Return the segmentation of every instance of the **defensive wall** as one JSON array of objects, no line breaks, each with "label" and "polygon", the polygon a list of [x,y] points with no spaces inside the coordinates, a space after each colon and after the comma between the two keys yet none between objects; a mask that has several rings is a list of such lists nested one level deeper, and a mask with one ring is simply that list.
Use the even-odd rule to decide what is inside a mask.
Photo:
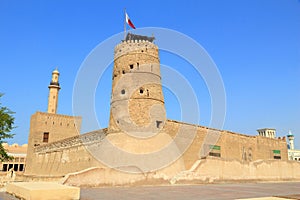
[{"label": "defensive wall", "polygon": [[[134,148],[135,144],[129,140],[124,141],[117,133],[109,133],[104,129],[80,135],[73,136],[62,140],[36,146],[31,156],[34,161],[30,166],[27,165],[25,175],[28,180],[31,177],[41,180],[45,180],[57,177],[65,177],[65,182],[72,185],[79,185],[79,180],[82,180],[82,185],[111,185],[146,184],[148,178],[157,183],[171,183],[189,181],[195,176],[195,180],[206,182],[207,181],[225,181],[233,177],[229,174],[234,174],[236,180],[269,180],[282,180],[286,179],[295,180],[300,178],[295,170],[300,168],[300,164],[296,162],[287,161],[287,149],[285,139],[278,139],[266,138],[259,136],[249,136],[231,132],[219,130],[168,120],[163,130],[174,140],[180,150],[181,142],[188,140],[192,141],[180,158],[174,162],[179,162],[174,169],[174,163],[171,163],[163,169],[153,172],[132,174],[121,171],[111,168],[100,162],[89,151],[89,146],[93,145],[100,149],[104,138],[108,138],[114,135],[121,140],[117,142],[126,142],[128,148]],[[200,153],[203,143],[208,131],[220,131],[220,137],[216,144],[213,145],[209,154],[205,157],[201,157]],[[184,127],[183,130],[188,131],[183,134],[177,134],[180,127]],[[280,159],[274,158],[274,149],[278,154],[280,150]],[[101,152],[109,156],[110,151],[108,148],[106,152]],[[195,135],[189,135],[196,129]],[[281,166],[285,168],[279,170]]]}]

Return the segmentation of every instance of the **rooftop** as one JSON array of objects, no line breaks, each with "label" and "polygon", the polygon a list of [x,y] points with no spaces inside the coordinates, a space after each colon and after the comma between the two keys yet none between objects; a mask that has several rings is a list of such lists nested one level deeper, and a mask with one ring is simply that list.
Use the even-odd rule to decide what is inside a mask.
[{"label": "rooftop", "polygon": [[156,39],[155,38],[154,36],[150,37],[146,36],[138,35],[130,33],[129,32],[126,36],[125,41],[134,40],[143,40],[147,41],[152,42]]}]

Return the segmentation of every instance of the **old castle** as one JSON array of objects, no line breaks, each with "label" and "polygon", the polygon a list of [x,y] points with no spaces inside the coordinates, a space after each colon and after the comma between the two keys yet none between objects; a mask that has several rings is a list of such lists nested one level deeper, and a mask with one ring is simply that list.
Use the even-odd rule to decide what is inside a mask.
[{"label": "old castle", "polygon": [[125,39],[115,47],[110,119],[108,128],[80,134],[81,117],[68,116],[57,114],[58,96],[60,88],[58,70],[53,71],[49,89],[48,112],[37,112],[31,117],[26,164],[26,168],[24,176],[28,179],[59,179],[64,178],[64,183],[75,185],[121,185],[153,183],[158,180],[173,183],[182,181],[199,182],[233,180],[281,180],[300,179],[300,163],[288,161],[286,138],[276,138],[273,130],[266,129],[260,130],[258,136],[251,136],[166,119],[160,71],[159,49],[153,42],[154,38],[130,34]]}]

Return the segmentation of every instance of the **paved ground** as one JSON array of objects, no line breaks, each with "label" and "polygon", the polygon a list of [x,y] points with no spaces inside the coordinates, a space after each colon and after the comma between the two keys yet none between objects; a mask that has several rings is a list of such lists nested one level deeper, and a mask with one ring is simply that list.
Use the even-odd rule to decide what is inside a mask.
[{"label": "paved ground", "polygon": [[[144,200],[167,199],[178,200],[182,199],[197,200],[195,199],[208,200],[221,200],[242,199],[249,198],[268,197],[277,196],[296,199],[300,199],[300,182],[284,182],[280,183],[252,183],[230,184],[220,184],[198,185],[165,186],[145,187],[130,187],[108,188],[81,188],[81,200],[102,200],[100,199],[111,200],[117,199],[126,200],[133,200],[146,199]],[[15,200],[17,199],[0,191],[0,200]]]},{"label": "paved ground", "polygon": [[[178,200],[182,199],[197,200],[226,200],[242,198],[268,197],[273,196],[284,196],[291,195],[300,194],[300,182],[286,182],[282,183],[261,183],[257,184],[253,183],[229,184],[221,184],[199,185],[168,186],[142,187],[114,188],[107,188],[81,189],[81,200],[95,200],[108,199],[112,200],[115,199],[132,200],[145,199],[149,200],[158,199],[167,199]],[[298,199],[300,199],[300,195],[298,195]]]}]

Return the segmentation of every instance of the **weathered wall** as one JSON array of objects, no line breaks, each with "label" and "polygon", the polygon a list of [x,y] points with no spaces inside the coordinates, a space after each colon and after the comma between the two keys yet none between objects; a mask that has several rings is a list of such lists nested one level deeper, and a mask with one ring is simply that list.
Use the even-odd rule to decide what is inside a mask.
[{"label": "weathered wall", "polygon": [[206,159],[201,160],[197,165],[194,170],[187,171],[183,172],[172,178],[171,183],[181,183],[190,181],[193,182],[210,182],[241,181],[281,181],[285,180],[294,181],[300,181],[300,163],[293,161],[271,160],[259,160],[252,162],[243,162],[236,160],[228,160],[220,158],[215,158],[211,157]]},{"label": "weathered wall", "polygon": [[[183,156],[186,169],[188,169],[197,161],[195,160],[201,159],[200,152],[202,148],[203,143],[207,134],[210,134],[209,131],[215,131],[219,132],[220,136],[218,140],[215,145],[220,146],[220,150],[221,158],[228,159],[234,159],[245,162],[253,161],[263,159],[261,160],[265,160],[274,159],[273,150],[280,150],[281,154],[281,160],[288,161],[287,152],[287,147],[285,139],[275,139],[258,136],[251,136],[220,130],[211,129],[206,127],[192,125],[170,120],[168,120],[165,126],[164,131],[171,135],[171,137],[176,138],[176,141],[191,140],[191,145],[184,151]],[[184,134],[180,134],[180,128],[185,131]],[[192,132],[196,132],[195,136]]]},{"label": "weathered wall", "polygon": [[[37,112],[31,117],[30,126],[30,131],[28,141],[27,157],[26,162],[26,167],[25,174],[27,173],[31,174],[32,173],[36,173],[39,169],[40,166],[36,165],[36,159],[34,155],[34,149],[39,146],[57,141],[63,140],[63,139],[79,135],[80,128],[81,124],[81,117],[76,117],[56,114]],[[43,137],[45,132],[49,133],[48,143],[43,142]]]},{"label": "weathered wall", "polygon": [[85,145],[101,141],[105,137],[105,133],[101,130],[81,135],[74,136],[66,139],[43,145],[35,147],[31,155],[32,162],[26,167],[25,175],[38,176],[48,176],[50,177],[63,176],[69,173],[79,171],[88,168],[92,166],[102,166],[87,150]]},{"label": "weathered wall", "polygon": [[[162,132],[168,133],[169,139],[162,133],[146,140],[141,140],[131,137],[124,133],[110,133],[108,136],[106,129],[71,137],[66,139],[35,147],[32,154],[30,154],[32,162],[27,167],[25,174],[39,176],[63,176],[69,173],[77,172],[92,167],[99,167],[108,171],[110,169],[98,161],[104,157],[95,158],[94,155],[101,155],[110,157],[112,159],[118,160],[118,154],[112,154],[113,150],[112,148],[117,147],[133,154],[140,153],[150,153],[163,148],[163,146],[168,145],[173,138],[176,146],[169,149],[170,153],[162,152],[170,156],[176,156],[180,150],[184,154],[174,163],[172,162],[165,168],[159,170],[169,175],[178,173],[189,169],[200,159],[202,144],[209,128],[182,123],[168,120]],[[220,131],[220,137],[216,144],[220,147],[221,160],[234,160],[246,164],[253,161],[260,160],[274,160],[272,152],[275,149],[281,151],[282,161],[287,161],[287,152],[285,140],[279,139],[263,138],[259,136],[248,136],[225,131]],[[143,166],[139,166],[139,162],[135,160],[127,160],[127,165],[122,167],[138,167],[143,173]],[[102,141],[105,138],[113,144],[110,148]],[[178,130],[184,126],[182,133],[178,134]],[[190,145],[182,145],[187,141],[191,141]],[[122,173],[118,173],[119,182],[123,176],[119,177]],[[191,137],[191,133],[196,130],[195,135]],[[90,154],[89,151],[93,151],[95,154]],[[162,160],[157,160],[154,162],[159,162]],[[251,147],[251,152],[248,151]]]},{"label": "weathered wall", "polygon": [[173,176],[169,176],[162,171],[154,172],[156,173],[140,174],[126,174],[112,169],[97,167],[87,169],[80,172],[69,174],[62,180],[62,183],[69,185],[80,186],[102,186],[106,185],[110,186],[121,185],[141,185],[182,184],[195,184],[227,182],[242,182],[249,181],[253,182],[266,181],[300,181],[300,163],[293,161],[265,160],[260,160],[252,162],[242,162],[235,160],[227,160],[220,158],[215,158],[211,157],[206,159],[198,160],[194,163],[193,168],[179,173]]},{"label": "weathered wall", "polygon": [[[162,162],[157,169],[164,171],[165,174],[173,175],[185,169],[182,158],[175,160],[165,168],[163,163],[165,159],[161,157],[162,153],[156,153],[158,149],[162,148],[170,143],[172,139],[169,135],[162,133],[150,138],[141,140],[130,136],[125,133],[113,133],[106,135],[106,129],[96,131],[69,138],[59,141],[35,147],[31,156],[34,161],[26,170],[25,176],[31,176],[52,177],[63,176],[69,173],[77,172],[91,167],[114,168],[118,169],[121,171],[129,171],[130,173],[124,172],[120,174],[129,174],[133,173],[144,174],[156,167],[157,162]],[[176,145],[174,145],[164,151],[164,155],[167,155],[175,157],[178,153]],[[154,152],[154,157],[143,160],[145,154]],[[129,152],[129,157],[126,153],[123,157],[116,149],[121,149],[125,152]],[[141,155],[138,160],[135,156],[139,154]],[[125,177],[119,177],[120,180]],[[123,160],[122,163],[118,161]],[[105,165],[101,163],[104,161]],[[155,160],[156,162],[151,162]]]}]

